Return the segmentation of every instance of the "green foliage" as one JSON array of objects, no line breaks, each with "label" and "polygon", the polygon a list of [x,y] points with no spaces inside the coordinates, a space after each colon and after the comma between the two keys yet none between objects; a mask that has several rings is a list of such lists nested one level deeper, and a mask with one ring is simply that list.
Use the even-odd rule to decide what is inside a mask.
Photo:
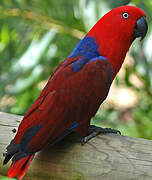
[{"label": "green foliage", "polygon": [[4,176],[1,176],[0,174],[0,180],[16,180],[13,178],[8,178]]},{"label": "green foliage", "polygon": [[[0,85],[0,110],[2,111],[24,115],[36,98],[37,98],[50,75],[57,66],[62,61],[68,56],[79,41],[84,35],[102,15],[112,8],[122,5],[128,4],[129,2],[145,10],[149,24],[149,30],[147,38],[140,44],[137,40],[131,51],[131,53],[135,60],[135,65],[126,69],[123,82],[117,78],[117,86],[119,87],[123,84],[134,89],[139,98],[138,105],[131,110],[133,117],[132,121],[127,122],[123,122],[120,117],[120,113],[114,106],[100,109],[100,110],[94,119],[97,124],[102,124],[105,126],[110,126],[115,128],[119,127],[124,134],[152,139],[151,131],[152,133],[152,105],[151,101],[152,91],[152,65],[151,60],[152,56],[151,43],[152,32],[151,27],[151,18],[152,4],[151,0],[131,0],[133,1],[123,0],[116,1],[112,0],[107,1],[105,0],[74,0],[70,1],[64,0],[60,0],[56,1],[52,0],[36,0],[1,0],[0,3]],[[144,86],[141,88],[136,87],[130,79],[132,74],[136,74]]]}]

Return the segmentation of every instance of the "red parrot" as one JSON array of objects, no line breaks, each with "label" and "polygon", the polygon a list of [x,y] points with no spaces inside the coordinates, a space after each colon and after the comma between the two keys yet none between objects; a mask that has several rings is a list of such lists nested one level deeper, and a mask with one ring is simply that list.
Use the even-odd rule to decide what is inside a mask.
[{"label": "red parrot", "polygon": [[36,152],[37,152],[49,144],[54,144],[73,131],[81,133],[84,137],[82,142],[85,143],[91,138],[102,132],[107,133],[111,132],[116,133],[120,131],[105,128],[105,129],[98,127],[90,126],[90,119],[94,116],[102,102],[106,99],[112,82],[119,70],[132,43],[136,38],[141,37],[142,40],[145,36],[148,28],[144,12],[139,8],[131,6],[122,6],[112,10],[102,17],[79,43],[73,51],[70,56],[65,59],[58,67],[50,78],[47,84],[39,96],[24,117],[20,124],[16,135],[9,145],[6,147],[7,151],[5,155],[4,164],[6,164],[12,157],[12,163],[8,172],[8,177],[12,177],[17,176],[21,180],[24,176]]}]

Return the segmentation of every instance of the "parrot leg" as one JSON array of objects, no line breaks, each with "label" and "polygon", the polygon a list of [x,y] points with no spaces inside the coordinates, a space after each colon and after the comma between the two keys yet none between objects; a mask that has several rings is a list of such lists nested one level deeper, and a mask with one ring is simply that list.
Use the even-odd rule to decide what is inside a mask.
[{"label": "parrot leg", "polygon": [[110,133],[119,134],[121,135],[121,132],[118,130],[113,129],[109,128],[103,128],[92,125],[91,125],[89,130],[90,132],[91,133],[87,136],[83,138],[82,137],[81,144],[83,145],[89,141],[91,139],[95,137],[100,134]]}]

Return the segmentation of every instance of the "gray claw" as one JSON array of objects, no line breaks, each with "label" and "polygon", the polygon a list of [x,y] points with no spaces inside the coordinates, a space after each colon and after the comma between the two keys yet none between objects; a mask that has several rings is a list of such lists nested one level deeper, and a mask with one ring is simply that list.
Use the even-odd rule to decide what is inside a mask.
[{"label": "gray claw", "polygon": [[82,145],[83,145],[88,142],[88,141],[94,137],[95,137],[99,134],[112,133],[116,134],[120,134],[121,136],[121,132],[118,130],[113,129],[109,128],[105,128],[97,127],[93,125],[91,125],[90,128],[90,134],[87,136],[83,138],[82,137],[81,144]]}]

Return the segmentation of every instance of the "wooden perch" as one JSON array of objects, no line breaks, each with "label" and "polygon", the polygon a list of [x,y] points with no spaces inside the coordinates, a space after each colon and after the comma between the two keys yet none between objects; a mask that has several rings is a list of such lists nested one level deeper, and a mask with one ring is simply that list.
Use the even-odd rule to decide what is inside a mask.
[{"label": "wooden perch", "polygon": [[[66,139],[60,142],[56,145],[52,147],[48,147],[36,155],[28,170],[26,175],[24,179],[27,180],[152,180],[152,141],[143,139],[127,137],[118,135],[108,134],[110,135],[101,135],[89,141],[86,145],[82,146],[81,147],[80,142],[76,141],[73,135]],[[3,157],[3,153],[6,147],[16,133],[11,132],[13,128],[17,128],[22,116],[11,115],[6,113],[0,113],[0,165],[0,174],[6,176],[10,164],[4,166],[2,165]]]}]

